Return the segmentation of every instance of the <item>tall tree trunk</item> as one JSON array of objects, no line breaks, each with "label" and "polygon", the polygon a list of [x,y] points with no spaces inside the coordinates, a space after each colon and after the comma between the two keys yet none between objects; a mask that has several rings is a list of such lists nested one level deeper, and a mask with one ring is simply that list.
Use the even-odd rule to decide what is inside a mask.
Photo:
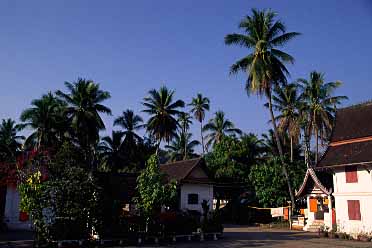
[{"label": "tall tree trunk", "polygon": [[315,160],[315,164],[317,164],[318,160],[318,151],[319,147],[318,149],[319,141],[318,128],[315,129],[316,143],[316,147]]},{"label": "tall tree trunk", "polygon": [[308,168],[312,167],[310,165],[310,143],[309,136],[308,127],[305,127],[304,134],[304,144],[305,148],[304,146],[305,163],[307,167]]},{"label": "tall tree trunk", "polygon": [[201,137],[202,151],[203,156],[205,152],[204,142],[203,131],[203,123],[201,119],[200,123],[200,127]]},{"label": "tall tree trunk", "polygon": [[290,136],[290,160],[292,164],[293,162],[293,138],[294,137]]},{"label": "tall tree trunk", "polygon": [[284,155],[281,142],[276,124],[272,106],[272,102],[271,93],[269,92],[268,91],[267,96],[269,102],[269,106],[270,114],[273,126],[274,132],[275,137],[277,146],[279,152],[280,158],[282,165],[282,170],[284,175],[287,182],[288,189],[291,201],[292,208],[292,212],[295,206],[295,203],[294,192],[293,192],[289,176],[284,159]]}]

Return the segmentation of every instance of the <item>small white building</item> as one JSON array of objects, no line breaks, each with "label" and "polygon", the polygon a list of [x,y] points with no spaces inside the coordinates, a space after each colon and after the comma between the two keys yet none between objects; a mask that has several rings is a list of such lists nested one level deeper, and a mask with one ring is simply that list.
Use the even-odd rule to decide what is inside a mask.
[{"label": "small white building", "polygon": [[178,188],[179,192],[179,210],[194,210],[198,211],[202,213],[203,212],[201,203],[205,200],[207,201],[211,210],[212,210],[213,206],[213,183],[208,174],[205,162],[203,158],[198,158],[194,159],[186,160],[170,163],[164,164],[160,166],[160,170],[167,175],[168,179],[173,179],[177,181]]},{"label": "small white building", "polygon": [[[335,214],[330,215],[332,222],[339,232],[345,232],[354,236],[361,233],[371,233],[372,231],[372,162],[372,103],[366,103],[337,110],[335,124],[329,145],[327,149],[320,160],[317,164],[313,171],[325,173],[329,172],[333,174],[333,192],[328,191],[334,199]],[[310,209],[312,204],[308,202]],[[332,205],[332,200],[328,202]]]}]

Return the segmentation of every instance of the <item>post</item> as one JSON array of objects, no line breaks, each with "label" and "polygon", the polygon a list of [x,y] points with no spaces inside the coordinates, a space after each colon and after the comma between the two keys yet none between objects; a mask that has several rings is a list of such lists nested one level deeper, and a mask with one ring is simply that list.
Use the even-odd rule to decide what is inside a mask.
[{"label": "post", "polygon": [[292,219],[292,214],[291,201],[287,201],[289,205],[288,208],[288,218],[290,229],[291,231],[292,229],[292,221],[291,217]]},{"label": "post", "polygon": [[329,230],[332,231],[333,227],[333,211],[332,207],[333,208],[332,204],[331,195],[328,195],[328,212],[330,216],[330,221]]}]

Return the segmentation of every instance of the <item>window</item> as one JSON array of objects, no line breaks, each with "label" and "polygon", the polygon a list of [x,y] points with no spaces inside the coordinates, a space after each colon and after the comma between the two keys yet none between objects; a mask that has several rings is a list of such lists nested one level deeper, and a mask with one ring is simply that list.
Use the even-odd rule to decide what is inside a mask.
[{"label": "window", "polygon": [[357,166],[346,166],[345,169],[346,179],[346,183],[356,183],[358,182],[357,171]]},{"label": "window", "polygon": [[189,204],[193,205],[198,204],[198,194],[188,194],[188,204]]},{"label": "window", "polygon": [[349,220],[361,220],[360,205],[360,204],[359,200],[347,200],[348,206],[348,210]]}]

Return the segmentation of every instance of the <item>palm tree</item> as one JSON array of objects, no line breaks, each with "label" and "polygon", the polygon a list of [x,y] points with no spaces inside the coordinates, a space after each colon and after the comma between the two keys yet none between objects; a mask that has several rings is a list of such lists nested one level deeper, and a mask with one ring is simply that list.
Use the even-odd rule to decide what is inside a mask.
[{"label": "palm tree", "polygon": [[214,118],[210,119],[208,123],[203,127],[203,132],[209,132],[205,137],[206,141],[207,139],[206,147],[208,147],[212,145],[220,143],[222,139],[225,135],[229,135],[240,134],[242,133],[240,129],[236,128],[235,127],[233,123],[228,119],[225,118],[225,113],[222,111],[217,111],[215,114]]},{"label": "palm tree", "polygon": [[286,52],[278,49],[300,34],[296,32],[286,32],[286,26],[280,21],[275,19],[276,14],[270,10],[266,10],[260,11],[252,8],[252,16],[247,16],[240,22],[239,26],[244,32],[243,34],[237,33],[230,34],[225,37],[225,43],[228,45],[238,45],[252,52],[238,61],[231,66],[230,71],[233,75],[241,71],[248,74],[245,87],[248,94],[254,93],[261,96],[266,96],[268,103],[276,141],[282,164],[283,173],[286,179],[290,196],[291,197],[292,207],[294,207],[294,195],[289,177],[283,156],[283,150],[280,141],[278,129],[276,124],[272,106],[272,89],[274,84],[286,83],[286,78],[289,74],[285,64],[294,62],[294,58]]},{"label": "palm tree", "polygon": [[[191,124],[192,124],[192,119],[189,113],[183,112],[182,111],[179,115],[178,122],[180,126],[181,130],[181,135],[185,135],[187,134]],[[184,159],[186,159],[187,155],[187,142],[184,142],[184,147],[185,145],[184,152]]]},{"label": "palm tree", "polygon": [[187,133],[181,132],[180,134],[175,136],[175,137],[170,144],[166,145],[165,148],[169,150],[168,151],[170,155],[170,160],[173,161],[179,161],[179,160],[191,158],[197,156],[194,152],[195,145],[196,146],[200,144],[200,142],[196,140],[191,140],[192,135],[191,133]]},{"label": "palm tree", "polygon": [[138,115],[134,114],[133,110],[128,109],[124,111],[123,111],[122,115],[115,119],[114,122],[114,126],[118,125],[122,127],[124,130],[125,139],[125,143],[126,143],[133,146],[134,142],[142,140],[142,139],[136,132],[144,127],[143,123],[143,119]]},{"label": "palm tree", "polygon": [[64,121],[60,119],[61,112],[63,112],[66,106],[64,102],[58,99],[50,92],[48,94],[44,95],[39,99],[36,99],[31,102],[32,107],[27,109],[22,112],[20,118],[23,123],[21,124],[22,128],[28,127],[36,130],[26,139],[25,143],[26,147],[33,147],[37,149],[44,148],[42,149],[49,148],[55,146],[58,141],[58,137],[66,127]]},{"label": "palm tree", "polygon": [[15,160],[16,156],[16,153],[21,150],[22,146],[22,141],[26,138],[23,136],[21,136],[17,134],[20,130],[20,126],[16,125],[15,121],[9,118],[10,119],[3,119],[0,125],[0,161],[8,161]]},{"label": "palm tree", "polygon": [[123,142],[124,132],[118,131],[112,131],[112,135],[103,137],[101,142],[99,143],[98,148],[103,159],[104,167],[107,167],[111,170],[109,171],[118,172],[119,168],[123,166],[123,162],[122,149]]},{"label": "palm tree", "polygon": [[210,101],[207,97],[203,97],[201,93],[198,93],[196,97],[192,99],[191,103],[188,105],[192,106],[191,112],[194,114],[194,118],[200,122],[200,130],[202,149],[204,155],[205,152],[205,148],[203,134],[203,121],[205,117],[205,112],[210,110]]},{"label": "palm tree", "polygon": [[73,83],[65,82],[65,85],[69,92],[65,93],[59,90],[56,93],[60,98],[67,102],[68,106],[66,110],[67,115],[70,120],[80,145],[85,151],[86,160],[93,169],[93,159],[94,147],[98,144],[99,138],[99,131],[105,129],[105,126],[99,114],[103,113],[111,115],[111,110],[107,107],[101,104],[104,101],[110,98],[110,93],[106,91],[102,91],[97,84],[92,81],[79,78],[78,81]]},{"label": "palm tree", "polygon": [[280,113],[276,118],[278,125],[279,132],[283,134],[286,133],[288,134],[290,141],[290,161],[293,162],[293,147],[294,143],[298,144],[300,136],[301,130],[301,118],[302,102],[300,97],[298,93],[298,84],[289,84],[282,87],[276,87],[274,90],[275,93],[272,98],[273,102],[272,108]]},{"label": "palm tree", "polygon": [[257,164],[258,160],[261,159],[263,154],[265,150],[264,144],[262,139],[260,139],[254,134],[251,133],[247,134],[242,134],[240,138],[240,141],[243,147],[245,147],[248,151],[248,153],[245,158],[245,164],[252,165]]},{"label": "palm tree", "polygon": [[301,98],[305,104],[306,119],[305,138],[306,139],[305,144],[307,144],[308,148],[311,140],[311,136],[314,135],[316,140],[315,143],[316,148],[315,151],[315,164],[318,160],[319,146],[319,138],[323,141],[329,138],[333,123],[335,113],[337,105],[341,104],[341,100],[349,99],[345,96],[333,96],[335,89],[342,85],[340,81],[325,83],[324,80],[324,74],[314,71],[310,73],[310,80],[302,79],[296,80],[299,82],[303,92]]},{"label": "palm tree", "polygon": [[149,91],[149,96],[145,97],[143,103],[142,103],[145,107],[144,112],[149,114],[150,116],[146,124],[147,131],[151,134],[150,135],[155,137],[158,143],[157,146],[159,150],[161,141],[165,141],[169,143],[176,134],[177,127],[179,126],[176,118],[181,112],[179,109],[184,107],[185,103],[181,100],[172,101],[175,91],[171,90],[164,86],[162,86],[159,90],[153,89]]}]

